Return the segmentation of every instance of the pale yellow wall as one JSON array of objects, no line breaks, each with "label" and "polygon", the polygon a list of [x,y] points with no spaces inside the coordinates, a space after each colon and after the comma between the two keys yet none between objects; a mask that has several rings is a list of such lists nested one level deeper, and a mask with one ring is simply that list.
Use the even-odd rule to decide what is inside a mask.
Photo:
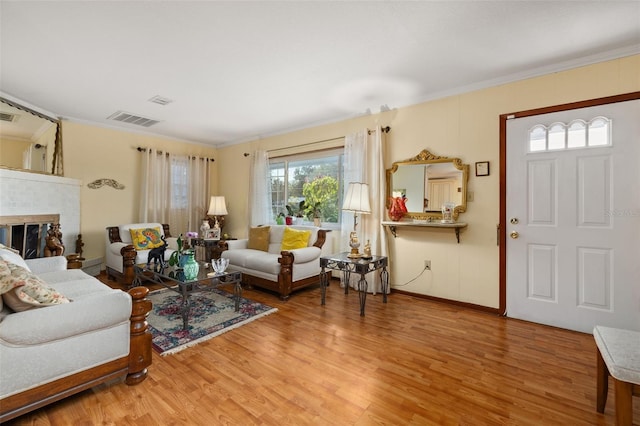
[{"label": "pale yellow wall", "polygon": [[[414,282],[398,289],[492,307],[498,307],[498,248],[496,244],[496,227],[499,217],[499,169],[498,118],[500,114],[640,90],[640,55],[625,58],[428,102],[375,115],[366,116],[218,149],[155,137],[63,121],[63,135],[65,176],[80,179],[83,183],[81,195],[81,228],[85,244],[85,257],[92,258],[104,256],[105,226],[132,222],[137,219],[138,173],[139,156],[134,147],[144,146],[180,153],[215,157],[211,181],[211,195],[225,195],[229,212],[224,231],[241,238],[247,234],[249,176],[251,157],[245,157],[242,153],[263,149],[269,150],[339,137],[378,124],[393,128],[387,136],[386,168],[393,162],[408,159],[426,148],[439,155],[456,156],[472,166],[469,187],[476,199],[468,204],[468,211],[459,217],[470,225],[461,235],[461,244],[456,244],[453,232],[400,229],[397,239],[390,238],[391,284],[397,286],[407,282],[420,273],[424,259],[432,260],[432,271],[424,274]],[[95,190],[87,188],[87,183],[99,178],[113,178],[127,187],[121,191],[108,187]],[[491,161],[491,176],[475,178],[472,165],[477,161]]]},{"label": "pale yellow wall", "polygon": [[[81,199],[81,232],[85,243],[84,256],[89,259],[105,256],[105,227],[136,222],[138,219],[139,175],[140,153],[136,150],[137,146],[154,148],[176,154],[187,154],[215,158],[212,169],[210,185],[213,194],[217,189],[217,169],[218,161],[216,149],[202,145],[183,143],[151,136],[86,125],[68,121],[62,121],[63,136],[64,176],[82,180]],[[89,189],[86,184],[101,178],[114,179],[125,186],[125,190],[117,190],[107,185],[97,189]]]},{"label": "pale yellow wall", "polygon": [[[262,149],[268,150],[342,136],[378,124],[393,128],[387,136],[386,168],[393,162],[408,159],[426,148],[436,154],[459,158],[472,166],[468,189],[473,192],[475,200],[468,203],[468,211],[458,218],[470,225],[461,234],[461,243],[457,244],[451,231],[401,229],[396,239],[390,237],[391,283],[395,286],[408,282],[421,272],[425,258],[432,261],[432,269],[410,284],[398,288],[407,291],[497,308],[499,281],[499,254],[496,242],[496,227],[499,217],[499,114],[613,95],[640,90],[640,56],[636,56],[615,60],[428,102],[376,115],[362,117],[219,149],[219,186],[221,195],[225,195],[229,204],[228,231],[235,236],[245,236],[247,232],[248,197],[250,157],[244,157],[242,153]],[[491,175],[487,177],[475,177],[473,164],[478,161],[490,161]]]},{"label": "pale yellow wall", "polygon": [[0,138],[0,165],[12,168],[23,168],[23,153],[28,149],[31,142],[28,141],[4,137],[6,138]]},{"label": "pale yellow wall", "polygon": [[55,152],[55,141],[57,129],[57,126],[53,125],[53,126],[48,127],[46,131],[34,142],[46,146],[46,158],[44,166],[42,171],[51,173],[52,169],[54,150]]},{"label": "pale yellow wall", "polygon": [[36,140],[20,139],[6,136],[0,137],[0,165],[11,168],[22,169],[24,164],[23,159],[24,153],[28,150],[30,145],[41,144],[47,148],[42,148],[36,153],[43,153],[42,149],[46,149],[46,157],[45,164],[38,160],[32,159],[32,165],[31,170],[41,172],[51,172],[50,168],[52,163],[55,140],[56,132],[57,127],[46,121],[48,126]]}]

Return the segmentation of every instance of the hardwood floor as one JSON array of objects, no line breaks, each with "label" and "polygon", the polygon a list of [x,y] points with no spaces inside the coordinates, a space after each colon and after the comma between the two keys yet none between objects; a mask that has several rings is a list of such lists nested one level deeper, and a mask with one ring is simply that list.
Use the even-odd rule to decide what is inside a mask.
[{"label": "hardwood floor", "polygon": [[[321,308],[319,287],[296,292],[288,302],[281,302],[275,295],[257,290],[244,290],[245,297],[277,307],[280,311],[173,355],[162,357],[155,354],[147,381],[132,388],[119,381],[97,387],[14,420],[14,425],[254,425],[374,425],[614,425],[614,392],[612,384],[604,416],[596,412],[596,350],[592,336],[511,319],[400,294],[391,294],[385,306],[380,295],[367,297],[366,316],[360,318],[357,293],[351,292],[347,297],[335,282],[327,291],[327,305]],[[634,420],[640,422],[640,405],[635,399]]]}]

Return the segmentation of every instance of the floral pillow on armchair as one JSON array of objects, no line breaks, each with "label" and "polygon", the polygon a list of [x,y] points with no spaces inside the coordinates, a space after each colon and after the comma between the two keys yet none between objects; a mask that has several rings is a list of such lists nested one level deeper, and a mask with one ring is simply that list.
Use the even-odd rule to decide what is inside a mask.
[{"label": "floral pillow on armchair", "polygon": [[156,248],[161,246],[164,244],[161,238],[162,236],[161,230],[158,226],[158,228],[150,228],[134,229],[130,229],[131,239],[132,237],[132,243],[136,250],[146,250]]}]

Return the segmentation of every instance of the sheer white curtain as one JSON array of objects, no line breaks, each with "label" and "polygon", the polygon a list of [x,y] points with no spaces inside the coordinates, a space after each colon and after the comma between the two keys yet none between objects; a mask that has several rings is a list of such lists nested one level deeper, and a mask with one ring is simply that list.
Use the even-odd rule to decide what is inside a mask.
[{"label": "sheer white curtain", "polygon": [[206,159],[192,158],[185,156],[163,154],[154,149],[148,149],[142,153],[141,168],[141,182],[139,216],[139,222],[150,222],[169,223],[172,233],[176,236],[191,230],[197,230],[208,209],[209,179],[209,164]]},{"label": "sheer white curtain", "polygon": [[156,149],[148,149],[142,152],[141,169],[140,205],[139,210],[139,222],[149,222],[170,223],[171,182],[170,169],[170,163],[167,156],[160,154]]},{"label": "sheer white curtain", "polygon": [[210,168],[211,164],[209,159],[197,157],[190,157],[189,162],[189,195],[188,206],[189,218],[187,228],[190,231],[198,231],[203,220],[207,218],[207,213],[209,205],[209,201],[210,187],[209,183]]},{"label": "sheer white curtain", "polygon": [[[363,182],[369,185],[370,194],[371,214],[359,214],[357,231],[361,244],[360,251],[369,240],[371,246],[372,254],[377,255],[387,256],[387,245],[386,236],[380,222],[384,219],[385,203],[384,190],[385,180],[383,135],[380,127],[376,126],[375,130],[370,131],[366,129],[346,136],[345,141],[344,166],[344,188],[345,194],[349,182]],[[349,251],[349,234],[353,228],[353,212],[342,212],[341,242],[341,251]],[[381,291],[381,285],[378,273],[371,273],[366,277],[369,284],[368,290],[374,294]],[[357,284],[358,277],[352,275],[349,285],[354,288]]]},{"label": "sheer white curtain", "polygon": [[271,182],[269,172],[269,159],[268,152],[261,150],[256,150],[252,156],[251,174],[249,200],[249,222],[251,227],[267,224],[273,222],[273,215],[271,209]]}]

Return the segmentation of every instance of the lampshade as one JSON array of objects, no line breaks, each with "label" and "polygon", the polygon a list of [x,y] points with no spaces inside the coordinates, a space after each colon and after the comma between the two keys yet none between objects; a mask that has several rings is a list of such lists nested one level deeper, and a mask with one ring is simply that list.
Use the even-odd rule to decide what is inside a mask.
[{"label": "lampshade", "polygon": [[371,212],[371,209],[369,199],[369,191],[368,184],[357,182],[350,182],[346,194],[343,205],[342,210],[352,211],[367,214]]},{"label": "lampshade", "polygon": [[228,214],[226,207],[225,198],[224,196],[212,196],[210,202],[209,209],[207,214],[211,216],[226,215]]}]

